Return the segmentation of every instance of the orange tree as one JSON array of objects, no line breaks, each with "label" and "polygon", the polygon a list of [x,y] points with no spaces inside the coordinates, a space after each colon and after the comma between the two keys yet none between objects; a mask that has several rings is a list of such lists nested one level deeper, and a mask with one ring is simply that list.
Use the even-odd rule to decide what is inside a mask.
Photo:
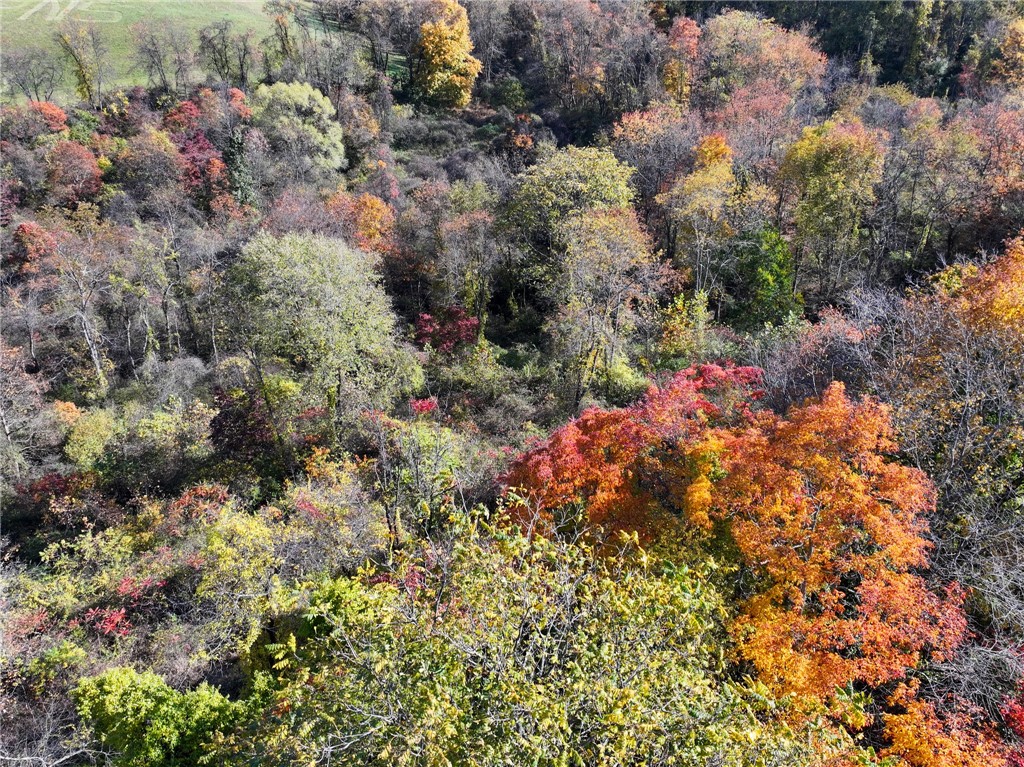
[{"label": "orange tree", "polygon": [[[731,560],[738,577],[728,586],[737,596],[731,628],[739,666],[753,672],[775,695],[794,695],[803,711],[830,704],[837,719],[853,730],[875,725],[869,740],[913,767],[938,764],[918,756],[946,752],[957,743],[964,744],[956,764],[998,764],[999,747],[984,730],[970,730],[970,718],[943,717],[944,712],[919,698],[914,685],[904,685],[898,695],[890,692],[926,660],[943,658],[962,641],[966,629],[956,585],[937,595],[918,573],[927,566],[926,516],[934,507],[934,488],[924,473],[891,460],[895,445],[889,409],[870,399],[851,401],[840,383],[783,417],[755,408],[759,370],[703,366],[678,375],[631,407],[615,410],[590,409],[515,461],[506,479],[526,519],[538,513],[555,535],[573,532],[585,523],[637,531],[651,544],[682,519],[689,529],[703,533],[710,550]],[[843,689],[879,693],[867,699],[867,713],[859,722],[843,712]],[[918,751],[906,747],[910,729],[926,740]]]}]

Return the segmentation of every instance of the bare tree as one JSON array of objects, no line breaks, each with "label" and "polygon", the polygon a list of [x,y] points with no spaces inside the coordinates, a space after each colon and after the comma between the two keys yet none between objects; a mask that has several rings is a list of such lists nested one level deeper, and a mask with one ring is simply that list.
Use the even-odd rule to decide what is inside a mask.
[{"label": "bare tree", "polygon": [[5,53],[0,66],[12,92],[20,91],[27,99],[38,101],[49,101],[64,76],[64,64],[49,51],[37,46],[29,46]]},{"label": "bare tree", "polygon": [[56,42],[70,66],[76,82],[76,90],[79,96],[93,106],[100,106],[104,83],[109,73],[109,48],[98,27],[94,22],[84,23],[75,19],[70,19],[61,25],[56,35]]},{"label": "bare tree", "polygon": [[135,65],[145,72],[151,86],[156,86],[167,92],[186,94],[191,83],[192,71],[196,64],[196,50],[186,29],[167,21],[155,25],[141,22],[131,28],[135,44]]},{"label": "bare tree", "polygon": [[225,19],[203,28],[199,33],[199,46],[198,53],[201,64],[221,81],[242,88],[247,88],[254,67],[258,64],[259,54],[254,31],[249,29],[237,34],[232,31],[232,23]]}]

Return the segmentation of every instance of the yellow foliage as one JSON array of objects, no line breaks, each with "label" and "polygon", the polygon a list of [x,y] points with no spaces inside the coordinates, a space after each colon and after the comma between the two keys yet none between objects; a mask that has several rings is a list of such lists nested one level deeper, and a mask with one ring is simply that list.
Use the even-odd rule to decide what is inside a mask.
[{"label": "yellow foliage", "polygon": [[472,56],[473,44],[469,34],[469,22],[465,9],[454,0],[434,0],[430,9],[431,20],[422,24],[416,54],[420,60],[414,75],[414,82],[424,99],[441,107],[462,108],[469,103],[474,82],[482,68],[481,62]]}]

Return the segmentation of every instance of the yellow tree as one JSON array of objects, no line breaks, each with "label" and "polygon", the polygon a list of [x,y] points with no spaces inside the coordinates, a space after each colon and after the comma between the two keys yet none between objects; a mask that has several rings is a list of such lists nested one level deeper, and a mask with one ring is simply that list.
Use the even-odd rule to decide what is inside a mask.
[{"label": "yellow tree", "polygon": [[1019,86],[1024,85],[1024,19],[1016,19],[1008,27],[1006,35],[999,49],[999,58],[994,67],[994,72],[999,79],[1012,86]]},{"label": "yellow tree", "polygon": [[695,159],[693,172],[681,177],[665,192],[655,199],[663,208],[671,226],[671,244],[677,260],[688,268],[695,291],[709,293],[716,289],[730,266],[730,254],[726,246],[729,240],[761,216],[767,197],[767,191],[759,184],[739,184],[733,169],[733,152],[721,134],[711,134],[702,138],[694,148]]},{"label": "yellow tree", "polygon": [[428,13],[429,20],[420,26],[420,37],[415,50],[415,63],[413,67],[413,87],[419,98],[428,103],[445,108],[463,108],[469,103],[474,82],[482,67],[481,62],[472,56],[473,44],[470,37],[468,17],[465,9],[454,0],[433,0]]}]

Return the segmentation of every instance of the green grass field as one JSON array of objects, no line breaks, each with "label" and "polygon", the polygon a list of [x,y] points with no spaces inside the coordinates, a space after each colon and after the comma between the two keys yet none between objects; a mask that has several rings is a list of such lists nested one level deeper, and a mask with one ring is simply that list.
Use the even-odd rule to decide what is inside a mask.
[{"label": "green grass field", "polygon": [[[110,51],[110,61],[118,84],[141,83],[145,78],[140,72],[131,72],[133,51],[131,28],[136,23],[154,23],[170,20],[195,30],[226,17],[239,29],[252,28],[261,37],[270,31],[271,20],[262,12],[263,0],[0,0],[0,49],[6,51],[29,45],[36,45],[52,49],[57,56],[54,34],[63,20],[70,18],[95,22],[104,34]],[[72,84],[67,77],[60,92],[64,97],[72,94]]]}]

